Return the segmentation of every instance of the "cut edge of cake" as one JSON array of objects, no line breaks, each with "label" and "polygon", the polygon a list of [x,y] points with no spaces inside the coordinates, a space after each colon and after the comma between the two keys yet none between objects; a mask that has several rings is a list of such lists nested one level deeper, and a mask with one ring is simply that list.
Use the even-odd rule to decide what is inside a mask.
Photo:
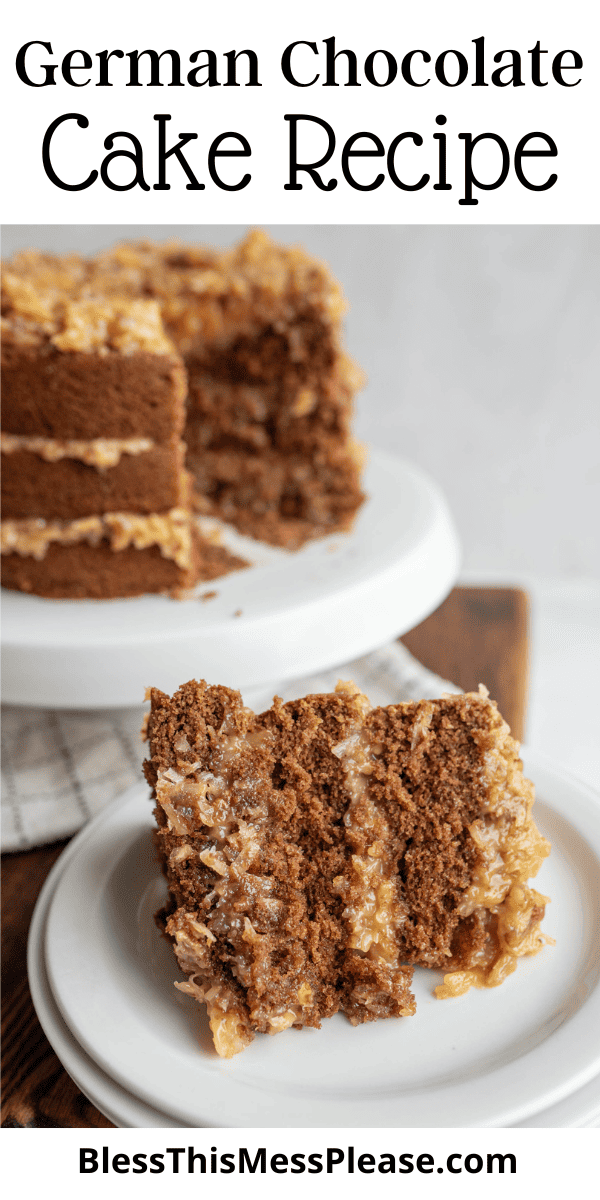
[{"label": "cut edge of cake", "polygon": [[[341,346],[342,293],[326,266],[299,248],[280,246],[258,230],[228,250],[146,242],[120,245],[89,258],[22,252],[3,272],[3,504],[2,573],[4,586],[56,598],[112,598],[158,591],[185,598],[194,585],[250,564],[205,534],[202,517],[215,518],[256,539],[294,551],[310,539],[349,529],[364,498],[360,485],[361,455],[350,431],[353,394],[364,380]],[[164,525],[175,512],[177,529],[158,531],[143,495],[145,485],[162,496],[158,513]],[[175,440],[179,464],[171,463],[165,447]],[[124,552],[121,573],[108,556]],[[180,535],[182,509],[186,509],[185,547]],[[188,393],[188,424],[184,434],[186,389]],[[185,470],[183,437],[190,442]]]}]

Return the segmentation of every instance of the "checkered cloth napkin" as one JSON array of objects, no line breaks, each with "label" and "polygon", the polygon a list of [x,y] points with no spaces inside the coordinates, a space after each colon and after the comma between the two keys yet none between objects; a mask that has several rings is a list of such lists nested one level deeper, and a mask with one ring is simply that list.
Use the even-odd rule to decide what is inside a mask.
[{"label": "checkered cloth napkin", "polygon": [[[146,751],[140,735],[144,708],[83,711],[62,711],[4,706],[3,713],[2,758],[2,851],[15,851],[46,844],[72,835],[123,791],[141,779],[141,763]],[[339,679],[353,680],[375,705],[395,703],[406,700],[438,697],[444,692],[458,693],[460,689],[426,669],[397,641],[390,646],[323,673],[244,695],[244,699],[258,712],[270,706],[275,691],[286,701],[306,694],[332,691]]]}]

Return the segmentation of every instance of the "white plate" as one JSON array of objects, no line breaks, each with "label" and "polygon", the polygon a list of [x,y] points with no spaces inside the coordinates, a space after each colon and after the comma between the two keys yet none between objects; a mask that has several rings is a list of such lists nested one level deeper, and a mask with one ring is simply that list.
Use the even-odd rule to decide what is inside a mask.
[{"label": "white plate", "polygon": [[[181,1123],[161,1112],[146,1105],[103,1072],[79,1045],[60,1014],[48,982],[44,954],[45,930],[47,915],[57,884],[73,855],[79,853],[79,845],[71,843],[51,872],[39,896],[29,933],[28,954],[28,969],[30,990],[40,1023],[53,1048],[68,1072],[83,1092],[109,1120],[118,1126],[128,1128],[168,1128],[181,1127]],[[519,1127],[596,1127],[600,1122],[600,1074],[586,1085],[556,1104],[520,1122]]]},{"label": "white plate", "polygon": [[150,807],[144,787],[134,788],[85,830],[57,886],[48,919],[45,957],[53,993],[63,1016],[78,1041],[107,1074],[144,1101],[186,1125],[379,1127],[502,1126],[519,1123],[577,1091],[600,1071],[600,903],[600,806],[590,791],[529,752],[525,764],[538,786],[537,819],[555,849],[540,873],[539,888],[553,896],[544,928],[557,938],[557,946],[520,962],[517,971],[496,991],[474,991],[455,1001],[436,1001],[430,993],[439,976],[427,971],[415,972],[418,1015],[405,1020],[377,1022],[354,1029],[340,1016],[324,1023],[322,1030],[289,1031],[272,1038],[261,1036],[241,1055],[227,1062],[214,1055],[205,1017],[193,1002],[171,986],[177,974],[169,945],[157,934],[151,917],[163,898],[150,841]]},{"label": "white plate", "polygon": [[[436,486],[418,468],[380,451],[373,451],[364,477],[368,498],[351,533],[320,539],[294,555],[253,542],[246,553],[255,566],[200,587],[199,592],[217,590],[215,599],[178,601],[156,596],[110,601],[53,601],[5,590],[3,594],[2,662],[4,702],[57,708],[85,708],[139,705],[149,680],[149,664],[155,684],[171,694],[183,680],[194,676],[238,688],[251,688],[323,670],[371,651],[410,629],[438,606],[457,578],[459,563],[458,541],[445,500]],[[248,542],[227,531],[226,542],[243,553]]]},{"label": "white plate", "polygon": [[[39,896],[29,933],[28,952],[28,967],[30,991],[41,1025],[53,1048],[68,1072],[83,1092],[114,1125],[127,1128],[168,1128],[181,1127],[181,1123],[161,1112],[146,1105],[103,1072],[80,1046],[62,1018],[55,1002],[47,977],[44,952],[45,932],[47,915],[57,884],[74,854],[79,854],[79,846],[73,842],[53,868]],[[596,1127],[600,1122],[600,1074],[586,1085],[556,1104],[520,1122],[520,1127]]]},{"label": "white plate", "polygon": [[62,856],[51,872],[38,899],[28,938],[28,974],[30,991],[39,1021],[51,1045],[68,1073],[88,1099],[115,1125],[128,1128],[157,1128],[180,1127],[180,1123],[147,1105],[112,1081],[81,1048],[61,1016],[53,997],[47,977],[44,954],[45,929],[48,910],[58,881],[69,861],[70,847]]}]

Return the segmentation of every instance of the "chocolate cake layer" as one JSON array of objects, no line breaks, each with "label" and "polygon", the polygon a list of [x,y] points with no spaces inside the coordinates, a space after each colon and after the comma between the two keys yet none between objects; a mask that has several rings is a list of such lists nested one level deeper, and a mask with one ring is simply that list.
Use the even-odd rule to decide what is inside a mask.
[{"label": "chocolate cake layer", "polygon": [[64,352],[51,345],[30,347],[4,344],[2,364],[3,392],[2,424],[5,431],[14,434],[69,439],[146,437],[156,442],[168,441],[174,434],[181,435],[185,419],[184,400],[186,388],[184,370],[178,357],[143,353],[127,355],[116,352],[99,355],[74,351]]},{"label": "chocolate cake layer", "polygon": [[67,457],[55,462],[47,462],[38,454],[22,451],[2,455],[2,510],[4,519],[18,519],[38,516],[42,512],[46,519],[68,519],[107,512],[123,511],[145,513],[160,513],[179,506],[188,494],[183,485],[183,464],[184,452],[181,440],[177,439],[166,445],[156,446],[139,455],[123,455],[115,466],[101,469]]},{"label": "chocolate cake layer", "polygon": [[42,559],[23,557],[16,553],[3,554],[1,560],[1,584],[5,587],[55,599],[108,599],[135,596],[153,592],[176,594],[189,588],[199,581],[208,581],[249,565],[243,559],[229,553],[225,547],[192,532],[192,545],[189,569],[181,568],[173,559],[165,557],[157,545],[141,549],[131,546],[116,552],[106,539],[92,546],[84,541],[72,544],[51,543]]},{"label": "chocolate cake layer", "polygon": [[173,560],[164,557],[155,545],[140,551],[132,546],[116,553],[106,540],[93,546],[84,542],[67,545],[53,543],[42,560],[13,554],[3,555],[1,560],[2,586],[54,599],[102,599],[135,596],[150,592],[169,592],[190,585],[188,573],[181,570]]},{"label": "chocolate cake layer", "polygon": [[162,921],[188,982],[175,985],[207,1005],[217,1052],[228,1057],[245,1047],[257,1031],[275,1033],[290,1026],[318,1025],[321,1018],[341,1010],[355,1023],[414,1012],[409,986],[412,965],[447,970],[439,996],[457,995],[471,986],[496,987],[515,967],[518,957],[537,952],[548,940],[539,929],[546,901],[527,884],[550,849],[532,821],[533,786],[523,778],[517,745],[484,689],[480,693],[374,709],[352,684],[339,684],[335,693],[282,704],[276,697],[272,708],[256,718],[236,692],[191,681],[170,698],[153,689],[147,731],[151,756],[144,769],[156,800],[157,842],[171,896]]}]

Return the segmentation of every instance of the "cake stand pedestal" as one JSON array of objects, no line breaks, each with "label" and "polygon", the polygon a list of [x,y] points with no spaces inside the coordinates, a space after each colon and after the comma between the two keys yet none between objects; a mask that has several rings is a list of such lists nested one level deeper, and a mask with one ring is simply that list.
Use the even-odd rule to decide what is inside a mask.
[{"label": "cake stand pedestal", "polygon": [[3,698],[6,703],[52,708],[99,708],[139,706],[149,683],[170,693],[191,677],[246,690],[327,669],[378,648],[414,627],[439,605],[455,582],[459,567],[458,539],[446,502],[436,485],[414,465],[375,449],[365,473],[366,500],[352,533],[330,535],[292,554],[243,539],[227,530],[224,540],[253,563],[251,568],[198,587],[198,598],[180,601],[154,596],[108,601],[54,601],[4,590],[2,644]]}]

